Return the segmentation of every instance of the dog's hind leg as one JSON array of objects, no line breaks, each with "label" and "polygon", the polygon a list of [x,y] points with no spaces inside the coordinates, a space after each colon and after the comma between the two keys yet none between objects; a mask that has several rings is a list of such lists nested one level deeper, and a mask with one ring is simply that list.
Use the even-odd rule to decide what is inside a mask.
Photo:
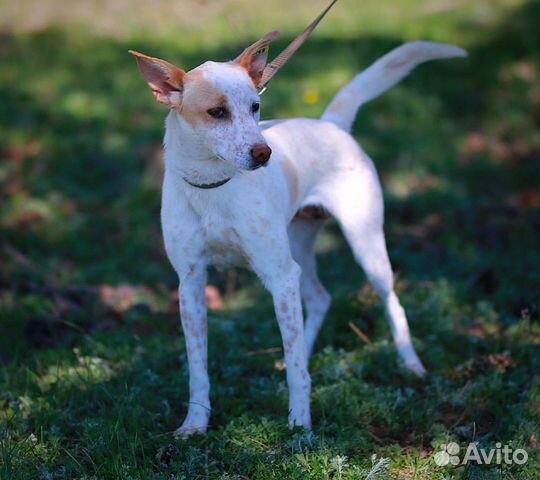
[{"label": "dog's hind leg", "polygon": [[419,376],[423,376],[426,372],[412,344],[406,315],[394,290],[393,274],[386,246],[383,228],[383,199],[376,173],[370,160],[366,157],[367,161],[335,176],[331,183],[325,204],[338,221],[358,263],[362,266],[368,279],[383,302],[393,337],[400,357],[407,368]]},{"label": "dog's hind leg", "polygon": [[304,334],[307,358],[311,355],[318,334],[331,303],[331,297],[319,280],[317,272],[317,267],[314,246],[318,232],[326,220],[316,213],[312,215],[308,212],[300,212],[288,227],[292,255],[302,270],[300,282],[302,300],[303,300],[306,312],[305,330]]}]

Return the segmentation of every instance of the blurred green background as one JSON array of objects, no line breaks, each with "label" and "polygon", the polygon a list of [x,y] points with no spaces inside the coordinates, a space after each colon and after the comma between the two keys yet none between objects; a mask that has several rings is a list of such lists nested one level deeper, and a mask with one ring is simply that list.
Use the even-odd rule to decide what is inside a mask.
[{"label": "blurred green background", "polygon": [[[126,50],[135,49],[190,69],[208,59],[227,61],[267,31],[279,29],[284,36],[272,45],[270,56],[277,54],[325,7],[326,1],[186,0],[170,1],[0,0],[0,479],[345,478],[464,478],[538,478],[540,414],[539,237],[540,224],[539,165],[540,155],[539,4],[521,0],[341,0],[302,49],[278,75],[263,98],[262,118],[320,115],[333,95],[359,71],[401,42],[418,39],[454,43],[470,51],[467,59],[425,64],[394,89],[361,110],[353,132],[379,168],[386,197],[386,232],[400,296],[409,315],[415,342],[431,374],[424,382],[412,378],[398,366],[381,308],[332,223],[320,240],[320,275],[335,299],[312,362],[314,433],[289,432],[286,426],[286,390],[283,372],[279,371],[280,341],[269,298],[253,276],[245,271],[210,272],[210,360],[214,412],[209,436],[180,443],[166,434],[179,426],[188,400],[185,352],[175,301],[176,278],[164,255],[159,226],[159,192],[164,109],[155,103]],[[498,441],[528,450],[527,465],[436,467],[431,456],[449,440],[492,446]],[[367,346],[348,326],[351,321],[371,339]]]}]

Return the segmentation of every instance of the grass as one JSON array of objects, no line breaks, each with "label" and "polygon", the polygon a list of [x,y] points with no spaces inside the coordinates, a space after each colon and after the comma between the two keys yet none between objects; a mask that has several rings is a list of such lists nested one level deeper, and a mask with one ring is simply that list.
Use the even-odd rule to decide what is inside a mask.
[{"label": "grass", "polygon": [[[164,111],[153,102],[126,50],[132,48],[171,60],[190,68],[209,58],[227,60],[264,32],[280,27],[285,35],[271,51],[278,52],[312,17],[325,2],[174,2],[158,1],[150,8],[142,3],[45,1],[38,6],[25,0],[0,3],[0,479],[378,479],[538,479],[540,422],[539,227],[538,161],[540,156],[537,4],[520,0],[477,1],[342,1],[263,97],[263,117],[318,116],[334,93],[362,68],[402,41],[418,38],[452,42],[469,49],[470,59],[429,64],[361,111],[353,132],[377,163],[386,194],[386,229],[400,297],[408,312],[416,345],[431,374],[424,382],[411,377],[398,365],[382,311],[334,224],[321,237],[320,275],[335,299],[311,365],[314,432],[289,431],[286,425],[287,392],[283,371],[279,371],[280,341],[269,297],[252,275],[244,271],[212,272],[209,279],[220,295],[210,313],[210,369],[214,410],[209,435],[178,442],[168,434],[181,423],[188,397],[185,350],[174,297],[176,279],[164,256],[159,229],[159,157]],[[477,465],[437,467],[432,456],[450,441],[492,448],[499,442],[527,450],[530,460],[524,465]],[[348,326],[351,321],[371,340],[368,346]]]}]

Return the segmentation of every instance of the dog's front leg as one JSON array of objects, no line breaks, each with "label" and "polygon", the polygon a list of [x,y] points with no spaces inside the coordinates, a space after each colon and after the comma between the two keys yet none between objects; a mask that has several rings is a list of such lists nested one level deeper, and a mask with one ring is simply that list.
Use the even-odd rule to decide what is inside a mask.
[{"label": "dog's front leg", "polygon": [[209,393],[210,387],[207,369],[207,309],[205,295],[205,289],[207,276],[205,264],[190,264],[180,281],[179,293],[181,321],[184,333],[189,367],[189,386],[190,396],[187,416],[181,427],[176,430],[175,435],[180,436],[186,436],[196,433],[202,434],[206,432],[210,415],[210,408]]},{"label": "dog's front leg", "polygon": [[274,282],[269,285],[282,338],[289,391],[289,427],[300,426],[311,429],[310,398],[311,382],[307,367],[307,362],[304,338],[304,330],[299,281],[300,277],[300,269],[291,258],[288,268],[280,271]]}]

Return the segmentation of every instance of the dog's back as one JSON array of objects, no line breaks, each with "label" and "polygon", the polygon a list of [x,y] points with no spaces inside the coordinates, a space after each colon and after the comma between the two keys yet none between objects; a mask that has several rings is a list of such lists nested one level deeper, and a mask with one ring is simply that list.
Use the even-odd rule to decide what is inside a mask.
[{"label": "dog's back", "polygon": [[[272,159],[281,169],[289,190],[291,204],[289,213],[291,218],[301,208],[314,205],[325,207],[329,196],[335,195],[339,192],[332,192],[335,178],[347,175],[347,171],[353,169],[359,174],[356,178],[363,181],[357,185],[358,191],[372,190],[368,193],[379,195],[379,185],[372,161],[361,149],[349,133],[359,108],[365,103],[375,98],[396,84],[421,63],[435,59],[467,56],[466,52],[459,47],[429,42],[410,42],[391,51],[355,77],[350,83],[338,92],[325,111],[320,120],[306,119],[273,120],[261,122],[263,135],[274,152]],[[370,198],[374,195],[366,195]]]}]

